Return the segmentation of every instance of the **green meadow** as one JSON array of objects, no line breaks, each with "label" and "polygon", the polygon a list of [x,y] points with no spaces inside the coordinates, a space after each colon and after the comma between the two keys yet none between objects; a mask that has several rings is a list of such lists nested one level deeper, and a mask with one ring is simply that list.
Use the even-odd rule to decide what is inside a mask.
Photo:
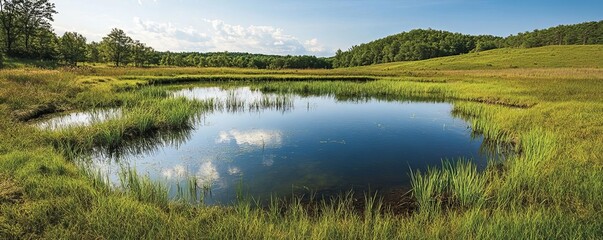
[{"label": "green meadow", "polygon": [[[603,45],[578,45],[531,48],[506,48],[418,61],[390,63],[359,67],[318,70],[266,70],[231,68],[133,67],[116,68],[100,64],[50,70],[35,67],[36,63],[8,62],[14,68],[0,70],[0,210],[0,239],[25,239],[36,238],[59,239],[429,239],[440,238],[483,239],[597,239],[603,236],[603,113]],[[133,169],[121,169],[119,186],[114,186],[77,156],[96,148],[117,148],[134,140],[170,137],[189,127],[201,114],[224,106],[211,101],[200,101],[171,97],[169,91],[208,83],[229,86],[245,85],[266,92],[318,95],[330,94],[340,99],[364,97],[393,100],[402,99],[439,99],[453,103],[453,114],[469,122],[475,134],[482,134],[490,143],[509,145],[513,153],[503,161],[491,161],[484,172],[468,161],[444,162],[426,171],[412,171],[412,192],[399,198],[408,198],[408,211],[395,211],[378,197],[368,195],[361,199],[362,207],[358,208],[352,194],[310,203],[294,200],[272,199],[268,207],[258,207],[251,201],[242,200],[233,206],[204,206],[194,177],[188,187],[178,188],[178,198],[170,198],[163,183],[154,181]],[[33,124],[58,114],[105,108],[121,108],[120,117],[90,125],[53,131],[40,130]],[[287,105],[287,99],[267,99],[256,103],[255,107],[282,107]],[[176,133],[165,137],[162,132]]]}]

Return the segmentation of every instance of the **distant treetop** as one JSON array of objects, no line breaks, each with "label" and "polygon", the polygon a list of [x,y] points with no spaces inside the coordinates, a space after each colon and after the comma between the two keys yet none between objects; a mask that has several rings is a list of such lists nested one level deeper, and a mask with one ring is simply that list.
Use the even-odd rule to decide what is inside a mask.
[{"label": "distant treetop", "polygon": [[425,30],[418,29],[390,36],[364,44],[354,46],[346,51],[338,50],[333,60],[333,67],[350,67],[400,61],[420,60],[487,50],[505,47],[527,47],[525,48],[554,45],[599,44],[603,44],[603,21],[597,22],[588,22],[572,25],[562,25],[542,30],[536,30],[506,37],[506,38],[488,35],[476,36],[429,29]]}]

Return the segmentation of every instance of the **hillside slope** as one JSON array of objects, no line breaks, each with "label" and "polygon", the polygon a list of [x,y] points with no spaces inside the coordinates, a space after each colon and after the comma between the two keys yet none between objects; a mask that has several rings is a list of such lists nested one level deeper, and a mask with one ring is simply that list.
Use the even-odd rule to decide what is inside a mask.
[{"label": "hillside slope", "polygon": [[417,29],[393,35],[353,47],[346,51],[337,51],[333,61],[333,68],[341,67],[364,66],[383,63],[431,59],[438,57],[451,56],[494,49],[513,47],[521,47],[528,48],[558,45],[590,45],[603,44],[603,21],[567,25],[562,25],[541,30],[521,33],[504,38],[488,35],[477,36],[430,29]]},{"label": "hillside slope", "polygon": [[498,49],[475,53],[416,61],[411,61],[388,63],[361,67],[357,67],[366,70],[430,70],[476,70],[520,68],[603,68],[603,45],[574,45],[572,46],[549,46],[534,48],[508,48]]}]

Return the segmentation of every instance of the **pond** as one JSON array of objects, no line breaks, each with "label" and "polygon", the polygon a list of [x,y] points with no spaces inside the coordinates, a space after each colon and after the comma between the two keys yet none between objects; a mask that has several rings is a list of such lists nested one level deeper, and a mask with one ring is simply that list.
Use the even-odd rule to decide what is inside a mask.
[{"label": "pond", "polygon": [[103,110],[98,110],[87,112],[76,112],[67,114],[59,117],[53,118],[37,123],[36,126],[41,129],[52,130],[58,130],[64,128],[82,126],[89,126],[101,122],[112,119],[121,117],[122,114],[120,109],[107,109]]},{"label": "pond", "polygon": [[210,189],[203,200],[207,204],[230,204],[242,193],[255,199],[269,199],[271,195],[284,196],[314,193],[323,196],[330,196],[348,191],[361,192],[377,191],[384,194],[401,193],[410,189],[410,170],[426,170],[429,166],[439,167],[444,159],[455,160],[461,158],[470,159],[481,169],[486,167],[488,154],[482,150],[482,137],[474,136],[468,124],[461,119],[453,117],[451,103],[439,102],[385,101],[373,99],[339,101],[333,96],[310,96],[266,94],[246,88],[224,89],[216,87],[199,87],[177,91],[173,95],[196,99],[213,99],[222,104],[215,111],[205,114],[193,129],[168,140],[151,141],[152,147],[140,147],[119,156],[97,155],[97,166],[106,171],[115,180],[121,165],[125,163],[153,179],[166,182],[174,195],[176,186],[192,176],[197,179],[197,183]]}]

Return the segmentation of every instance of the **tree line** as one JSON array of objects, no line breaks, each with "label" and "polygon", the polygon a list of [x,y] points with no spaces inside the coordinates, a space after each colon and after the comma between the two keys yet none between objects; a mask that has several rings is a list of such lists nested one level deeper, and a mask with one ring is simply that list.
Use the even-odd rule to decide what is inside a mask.
[{"label": "tree line", "polygon": [[603,44],[603,21],[597,22],[588,22],[572,25],[562,25],[542,30],[536,30],[506,37],[506,38],[488,35],[482,35],[476,36],[429,29],[418,29],[390,36],[364,44],[354,46],[346,51],[338,50],[333,58],[333,67],[351,67],[399,61],[421,60],[430,58],[448,56],[506,47],[523,47],[527,48],[551,45],[601,44]]},{"label": "tree line", "polygon": [[419,29],[390,36],[353,47],[346,51],[337,50],[335,57],[321,58],[313,56],[286,56],[225,52],[209,53],[183,52],[177,53],[156,51],[142,42],[132,39],[122,29],[113,29],[99,42],[88,42],[84,36],[76,32],[66,32],[61,36],[55,35],[52,25],[54,15],[58,13],[55,9],[55,4],[47,0],[0,0],[0,50],[2,56],[44,60],[72,66],[82,62],[99,63],[109,63],[115,66],[137,66],[226,67],[269,69],[280,69],[289,68],[296,69],[346,67],[401,61],[419,60],[481,51],[505,47],[536,47],[550,45],[591,44],[603,44],[603,21],[560,26],[512,35],[505,38],[488,35],[476,36],[429,29],[425,30]]},{"label": "tree line", "polygon": [[78,56],[82,56],[77,61],[87,61],[96,63],[101,62],[108,62],[112,63],[116,66],[132,65],[137,67],[152,66],[202,67],[232,67],[266,69],[286,69],[331,68],[331,64],[329,59],[312,56],[284,56],[242,53],[217,52],[211,53],[183,52],[178,53],[166,52],[159,52],[139,41],[130,39],[123,30],[118,29],[114,29],[99,43],[93,42],[87,45],[84,50],[83,44],[77,49],[82,49]]},{"label": "tree line", "polygon": [[121,29],[113,29],[99,42],[88,42],[84,36],[76,32],[65,32],[61,37],[55,34],[51,24],[54,20],[54,15],[58,13],[55,8],[55,4],[48,0],[0,0],[0,32],[1,40],[0,51],[2,56],[50,61],[66,65],[75,66],[80,62],[101,63],[109,63],[115,66],[132,66],[141,67],[153,65],[199,67],[233,67],[271,69],[294,68],[300,69],[311,68],[331,68],[330,59],[311,56],[284,56],[227,52],[213,53],[183,53],[161,52],[157,51],[143,43],[130,37]]},{"label": "tree line", "polygon": [[306,68],[319,69],[325,69],[333,67],[329,59],[325,58],[320,58],[313,56],[286,56],[240,53],[221,52],[215,53],[179,53],[163,52],[158,54],[159,60],[158,64],[161,65],[171,66],[223,67],[255,68],[260,69],[302,69]]},{"label": "tree line", "polygon": [[603,21],[599,21],[597,22],[593,21],[591,22],[587,22],[571,25],[561,25],[542,30],[535,30],[531,32],[520,33],[516,35],[512,35],[506,38],[503,46],[512,47],[525,47],[527,48],[551,45],[575,45],[598,44],[603,44]]}]

